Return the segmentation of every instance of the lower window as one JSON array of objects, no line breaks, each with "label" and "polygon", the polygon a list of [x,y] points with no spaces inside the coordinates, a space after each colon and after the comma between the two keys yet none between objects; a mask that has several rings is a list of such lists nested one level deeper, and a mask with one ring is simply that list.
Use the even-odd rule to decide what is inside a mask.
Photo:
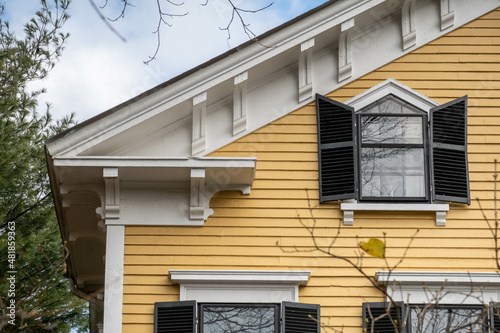
[{"label": "lower window", "polygon": [[181,301],[177,302],[155,302],[154,333],[274,333],[283,332],[320,333],[320,305],[289,302],[283,302],[279,304],[215,303],[198,303],[194,301]]},{"label": "lower window", "polygon": [[373,303],[363,303],[363,332],[371,332],[390,333],[394,332],[415,333],[477,333],[500,332],[500,311],[497,303],[492,303],[486,306],[480,305],[441,305],[423,304],[419,305],[415,304],[390,304],[386,302],[377,302]]},{"label": "lower window", "polygon": [[244,305],[208,304],[199,304],[200,332],[207,333],[237,332],[254,333],[272,333],[279,332],[279,305],[258,305],[252,304]]},{"label": "lower window", "polygon": [[484,307],[480,306],[451,306],[427,307],[424,305],[419,306],[413,305],[410,306],[409,321],[411,327],[408,333],[447,332],[465,333],[480,332],[488,332],[488,313]]}]

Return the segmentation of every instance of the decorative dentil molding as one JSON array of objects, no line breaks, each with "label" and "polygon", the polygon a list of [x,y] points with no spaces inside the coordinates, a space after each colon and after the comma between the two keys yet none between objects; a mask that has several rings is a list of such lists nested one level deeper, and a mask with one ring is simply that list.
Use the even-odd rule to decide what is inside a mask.
[{"label": "decorative dentil molding", "polygon": [[193,98],[192,133],[192,155],[194,156],[202,154],[206,149],[206,120],[207,98],[207,92],[202,92],[204,93],[198,95]]},{"label": "decorative dentil molding", "polygon": [[416,14],[415,6],[416,0],[404,0],[402,8],[402,29],[403,51],[416,45],[416,33],[415,12]]},{"label": "decorative dentil molding", "polygon": [[452,0],[441,0],[440,6],[441,16],[441,30],[445,30],[453,26],[454,26],[454,16],[455,18],[454,12],[452,6]]},{"label": "decorative dentil molding", "polygon": [[248,72],[244,72],[234,77],[233,107],[233,136],[234,136],[242,132],[246,131],[247,127],[246,125],[247,121],[247,113],[246,109],[247,105],[247,94]]},{"label": "decorative dentil molding", "polygon": [[298,68],[299,80],[298,79],[299,87],[299,103],[307,100],[313,97],[313,85],[312,62],[313,50],[315,43],[314,37],[301,44],[300,48],[300,52]]},{"label": "decorative dentil molding", "polygon": [[341,82],[351,77],[352,77],[352,51],[351,47],[352,37],[352,33],[354,25],[355,25],[354,18],[349,19],[351,20],[346,21],[341,24],[341,32],[339,37],[338,60],[338,82]]}]

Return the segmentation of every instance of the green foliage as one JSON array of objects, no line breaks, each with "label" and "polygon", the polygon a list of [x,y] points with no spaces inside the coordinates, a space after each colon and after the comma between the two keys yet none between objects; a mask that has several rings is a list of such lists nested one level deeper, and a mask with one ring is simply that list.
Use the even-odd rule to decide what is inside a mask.
[{"label": "green foliage", "polygon": [[[65,248],[61,241],[51,198],[43,145],[44,141],[73,124],[74,114],[55,122],[51,118],[48,104],[44,115],[37,114],[37,99],[45,90],[32,91],[29,83],[45,78],[61,54],[67,35],[60,31],[67,19],[68,0],[55,0],[50,4],[42,0],[40,9],[30,21],[25,24],[23,37],[19,38],[10,30],[9,25],[4,19],[4,6],[0,8],[0,207],[0,273],[0,332],[70,332],[71,328],[79,327],[82,332],[87,328],[88,312],[85,302],[70,293],[67,280],[64,276]],[[15,300],[15,318],[9,317],[11,300]]]}]

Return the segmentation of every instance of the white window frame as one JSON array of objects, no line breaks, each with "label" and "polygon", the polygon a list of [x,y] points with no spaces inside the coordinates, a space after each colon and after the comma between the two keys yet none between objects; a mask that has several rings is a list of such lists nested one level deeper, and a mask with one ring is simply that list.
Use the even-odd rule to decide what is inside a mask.
[{"label": "white window frame", "polygon": [[420,304],[435,303],[453,305],[473,305],[488,304],[492,302],[496,303],[500,302],[500,273],[496,272],[438,272],[406,271],[398,272],[378,271],[375,276],[379,285],[386,287],[387,294],[391,296],[393,301],[409,304]]},{"label": "white window frame", "polygon": [[193,300],[200,302],[243,303],[280,303],[284,301],[295,302],[299,302],[299,286],[307,285],[310,275],[310,271],[261,271],[239,270],[169,270],[169,275],[172,283],[180,285],[180,301],[189,300]]},{"label": "white window frame", "polygon": [[[346,101],[344,104],[352,107],[356,110],[360,110],[388,95],[391,94],[403,100],[428,113],[432,107],[438,106],[440,104],[392,78],[389,78],[383,82]],[[449,209],[449,204],[443,203],[389,203],[385,202],[377,203],[361,203],[356,200],[350,199],[341,203],[340,208],[344,213],[343,225],[354,225],[354,211],[430,211],[436,213],[436,226],[446,226],[446,214]]]}]

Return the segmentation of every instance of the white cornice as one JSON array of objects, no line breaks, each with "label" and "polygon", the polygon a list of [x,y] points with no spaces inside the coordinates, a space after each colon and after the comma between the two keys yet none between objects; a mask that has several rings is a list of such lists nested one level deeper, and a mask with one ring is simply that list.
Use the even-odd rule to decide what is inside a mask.
[{"label": "white cornice", "polygon": [[198,283],[212,283],[216,282],[224,284],[227,283],[251,283],[256,284],[260,283],[267,284],[273,283],[305,285],[309,279],[310,275],[310,271],[261,271],[239,270],[169,270],[169,274],[171,281],[175,284]]},{"label": "white cornice", "polygon": [[246,158],[202,157],[145,157],[123,156],[78,156],[76,157],[54,157],[54,166],[59,167],[134,167],[139,167],[188,168],[198,168],[202,167],[209,168],[224,167],[255,168],[256,158],[250,157]]},{"label": "white cornice", "polygon": [[377,271],[376,276],[377,282],[381,285],[387,285],[393,282],[400,284],[424,284],[428,285],[433,284],[440,284],[466,285],[477,284],[494,286],[493,285],[500,287],[500,272],[464,272],[436,271],[432,272],[428,271],[396,271],[392,272],[384,271]]},{"label": "white cornice", "polygon": [[417,304],[426,303],[453,304],[486,304],[500,301],[500,272],[477,272],[423,271],[414,271],[398,272],[378,271],[375,276],[378,284],[387,288],[387,293],[394,301]]}]

